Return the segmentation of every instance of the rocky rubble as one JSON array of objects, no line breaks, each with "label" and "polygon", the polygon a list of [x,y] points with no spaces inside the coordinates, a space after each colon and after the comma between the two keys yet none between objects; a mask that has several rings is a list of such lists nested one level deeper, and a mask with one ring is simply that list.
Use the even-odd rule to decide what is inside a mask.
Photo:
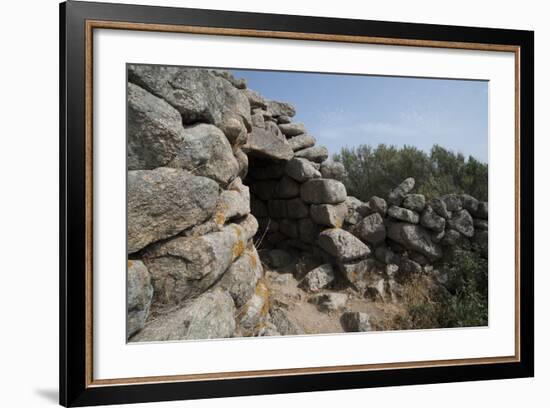
[{"label": "rocky rubble", "polygon": [[327,331],[371,331],[368,313],[354,307],[358,302],[395,302],[399,297],[400,284],[413,274],[431,274],[441,282],[444,272],[434,267],[456,246],[478,245],[487,253],[488,205],[468,195],[452,194],[430,200],[414,191],[416,181],[409,177],[384,197],[371,197],[366,203],[346,194],[344,165],[330,160],[326,147],[318,146],[303,124],[292,121],[297,110],[289,103],[268,100],[226,71],[188,68],[130,65],[128,75],[128,340],[132,341],[184,340],[226,337],[305,334],[307,324],[293,313],[301,307],[316,316],[328,316]]}]

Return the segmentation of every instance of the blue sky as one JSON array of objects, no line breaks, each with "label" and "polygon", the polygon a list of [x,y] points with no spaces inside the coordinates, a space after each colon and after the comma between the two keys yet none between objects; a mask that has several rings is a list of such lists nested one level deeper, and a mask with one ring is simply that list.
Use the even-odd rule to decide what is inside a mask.
[{"label": "blue sky", "polygon": [[238,77],[246,78],[249,87],[261,93],[266,98],[289,102],[296,106],[297,114],[293,120],[304,123],[308,132],[317,138],[318,144],[325,145],[331,154],[337,152],[344,146],[352,147],[361,144],[377,145],[381,143],[399,146],[412,145],[428,152],[433,144],[437,144],[454,151],[462,152],[466,157],[470,155],[484,162],[488,162],[488,81],[475,81],[330,74],[301,73],[266,71],[231,70]]}]

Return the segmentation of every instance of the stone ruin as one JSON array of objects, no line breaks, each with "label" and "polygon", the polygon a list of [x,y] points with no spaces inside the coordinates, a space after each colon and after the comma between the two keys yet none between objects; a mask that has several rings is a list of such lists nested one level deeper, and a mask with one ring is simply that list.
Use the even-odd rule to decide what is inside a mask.
[{"label": "stone ruin", "polygon": [[347,195],[344,184],[345,170],[342,164],[331,160],[326,148],[318,145],[302,124],[293,122],[295,108],[290,104],[266,99],[226,71],[131,64],[128,71],[128,232],[128,307],[127,334],[130,341],[157,341],[271,335],[303,334],[304,330],[287,316],[283,307],[275,301],[267,271],[299,263],[301,268],[292,270],[297,282],[309,294],[307,300],[321,310],[337,311],[342,328],[347,331],[370,330],[368,315],[346,308],[349,287],[367,302],[398,302],[400,283],[415,273],[429,274],[438,284],[445,285],[445,274],[434,267],[446,252],[458,246],[477,245],[487,254],[488,205],[468,195],[450,194],[427,202],[423,195],[413,193],[415,181],[411,177],[405,180],[384,198],[373,196],[367,203]]}]

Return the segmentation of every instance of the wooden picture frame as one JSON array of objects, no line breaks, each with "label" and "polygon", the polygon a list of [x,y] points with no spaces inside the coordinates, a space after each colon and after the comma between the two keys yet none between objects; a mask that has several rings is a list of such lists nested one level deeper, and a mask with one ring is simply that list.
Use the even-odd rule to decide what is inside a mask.
[{"label": "wooden picture frame", "polygon": [[[69,1],[60,5],[60,349],[60,403],[65,406],[79,406],[313,391],[525,377],[534,376],[534,71],[534,32],[525,31],[312,17],[96,3]],[[515,94],[515,190],[516,210],[515,354],[508,356],[451,360],[413,361],[398,363],[295,368],[282,370],[270,370],[96,380],[93,375],[93,220],[93,84],[92,80],[93,32],[103,28],[122,30],[271,38],[420,47],[514,52],[516,65]]]}]

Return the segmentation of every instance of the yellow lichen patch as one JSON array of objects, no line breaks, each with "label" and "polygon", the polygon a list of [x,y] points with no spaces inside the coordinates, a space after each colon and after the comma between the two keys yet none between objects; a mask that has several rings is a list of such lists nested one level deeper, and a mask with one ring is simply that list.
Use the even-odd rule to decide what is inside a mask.
[{"label": "yellow lichen patch", "polygon": [[336,221],[335,224],[335,228],[341,228],[343,224],[343,221],[340,219]]},{"label": "yellow lichen patch", "polygon": [[225,215],[222,211],[218,211],[215,215],[214,217],[215,223],[219,226],[221,226],[225,224],[226,219]]},{"label": "yellow lichen patch", "polygon": [[257,260],[253,253],[248,253],[249,262],[253,269],[257,267]]},{"label": "yellow lichen patch", "polygon": [[233,227],[237,236],[237,238],[236,242],[233,246],[232,255],[233,255],[233,259],[235,259],[242,255],[246,248],[246,244],[242,238],[242,233],[241,229],[237,226],[233,224]]},{"label": "yellow lichen patch", "polygon": [[264,281],[264,279],[261,279],[256,286],[255,290],[255,294],[262,298],[263,300],[263,305],[260,314],[263,318],[264,317],[268,314],[270,307],[269,294],[269,290]]},{"label": "yellow lichen patch", "polygon": [[133,261],[129,260],[128,259],[127,264],[128,268],[131,268],[133,265]]}]

